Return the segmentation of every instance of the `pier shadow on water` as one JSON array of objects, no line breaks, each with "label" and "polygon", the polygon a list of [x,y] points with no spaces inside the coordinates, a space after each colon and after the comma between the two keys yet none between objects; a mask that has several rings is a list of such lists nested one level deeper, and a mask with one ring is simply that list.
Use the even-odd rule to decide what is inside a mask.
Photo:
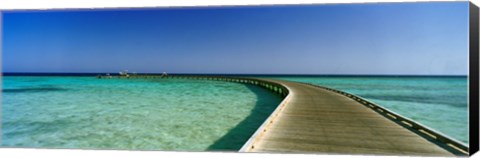
[{"label": "pier shadow on water", "polygon": [[212,151],[238,151],[247,141],[276,108],[283,99],[283,98],[267,90],[257,86],[246,84],[248,85],[244,85],[251,90],[256,95],[257,99],[255,106],[251,111],[250,115],[249,115],[243,120],[230,130],[230,131],[207,148],[207,150]]}]

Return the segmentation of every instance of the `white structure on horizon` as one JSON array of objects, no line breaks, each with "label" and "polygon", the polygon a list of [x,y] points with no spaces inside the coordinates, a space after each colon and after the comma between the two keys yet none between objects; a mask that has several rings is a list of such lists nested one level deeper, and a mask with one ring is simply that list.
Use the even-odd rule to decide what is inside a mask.
[{"label": "white structure on horizon", "polygon": [[161,76],[162,77],[168,76],[169,75],[165,72],[163,72]]},{"label": "white structure on horizon", "polygon": [[120,76],[124,76],[129,77],[128,70],[124,70],[126,71],[121,72],[123,71],[118,72],[120,73],[119,74]]}]

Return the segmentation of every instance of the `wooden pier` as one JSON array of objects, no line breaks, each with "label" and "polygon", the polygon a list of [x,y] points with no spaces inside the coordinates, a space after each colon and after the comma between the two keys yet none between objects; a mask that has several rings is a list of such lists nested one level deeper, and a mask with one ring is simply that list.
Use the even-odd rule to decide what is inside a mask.
[{"label": "wooden pier", "polygon": [[184,78],[236,82],[260,86],[286,97],[242,148],[239,152],[276,152],[323,153],[329,154],[396,155],[441,156],[468,156],[468,146],[420,124],[357,96],[337,90],[303,83],[270,79],[214,76],[173,76],[177,78]]},{"label": "wooden pier", "polygon": [[[257,136],[247,145],[241,151],[250,152],[306,152],[342,154],[361,154],[402,155],[441,156],[451,156],[467,154],[459,149],[446,149],[441,147],[442,143],[434,142],[434,139],[429,140],[429,134],[437,136],[437,133],[429,133],[422,136],[407,127],[403,126],[380,114],[362,103],[360,99],[354,99],[330,90],[301,83],[275,80],[267,80],[283,85],[288,88],[290,92],[288,100],[276,118]],[[398,117],[398,114],[391,114],[392,118]]]}]

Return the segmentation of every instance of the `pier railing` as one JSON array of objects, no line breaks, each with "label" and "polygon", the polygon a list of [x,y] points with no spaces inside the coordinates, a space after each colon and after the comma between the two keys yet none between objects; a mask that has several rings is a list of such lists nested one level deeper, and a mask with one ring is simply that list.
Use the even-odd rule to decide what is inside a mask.
[{"label": "pier railing", "polygon": [[363,98],[346,92],[330,88],[308,83],[303,83],[305,84],[316,87],[328,90],[343,95],[352,99],[360,103],[393,121],[397,123],[417,134],[427,139],[445,149],[458,155],[468,155],[469,147],[465,144],[456,140],[428,127],[410,119],[385,108]]},{"label": "pier railing", "polygon": [[286,97],[288,95],[289,91],[286,87],[280,84],[260,79],[244,77],[226,76],[210,76],[204,75],[206,76],[188,75],[173,75],[168,76],[152,75],[133,75],[128,77],[124,76],[98,76],[98,78],[142,78],[146,79],[153,78],[170,78],[189,79],[206,80],[219,81],[234,82],[241,83],[250,84],[262,87],[273,92],[274,93],[281,95],[282,97]]}]

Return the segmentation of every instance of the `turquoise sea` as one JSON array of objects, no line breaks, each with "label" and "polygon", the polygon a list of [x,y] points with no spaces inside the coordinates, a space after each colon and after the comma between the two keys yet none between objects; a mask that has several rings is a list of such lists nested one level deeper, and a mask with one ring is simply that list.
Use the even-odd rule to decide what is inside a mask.
[{"label": "turquoise sea", "polygon": [[[93,77],[66,77],[4,76],[3,80],[2,101],[2,146],[17,147],[80,148],[150,150],[184,150],[193,151],[216,150],[238,150],[263,122],[280,102],[282,98],[256,86],[228,82],[181,79],[97,79]],[[272,78],[312,83],[338,89],[358,95],[463,142],[468,143],[467,77],[318,77],[277,77]]]},{"label": "turquoise sea", "polygon": [[411,76],[407,77],[403,76],[398,77],[390,76],[348,76],[320,77],[317,76],[313,77],[273,77],[280,79],[310,83],[337,89],[357,95],[395,112],[427,126],[448,136],[465,143],[469,142],[469,137],[468,132],[469,128],[468,123],[468,92],[467,77],[459,76],[436,76],[432,77],[424,76]]},{"label": "turquoise sea", "polygon": [[215,81],[176,79],[97,79],[93,77],[17,77],[7,76],[3,78],[2,113],[2,146],[15,147],[81,148],[111,149],[197,151],[212,150],[238,150],[263,122],[280,102],[282,98],[262,88],[244,84]]}]

